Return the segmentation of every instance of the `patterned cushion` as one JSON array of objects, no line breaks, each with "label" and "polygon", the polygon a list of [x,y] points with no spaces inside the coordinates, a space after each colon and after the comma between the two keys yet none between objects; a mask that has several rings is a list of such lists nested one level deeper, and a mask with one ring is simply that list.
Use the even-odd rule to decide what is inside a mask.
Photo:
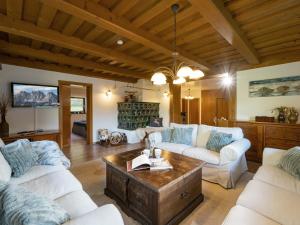
[{"label": "patterned cushion", "polygon": [[55,203],[42,196],[39,196],[19,186],[15,185],[10,185],[0,182],[0,224],[3,225],[53,225],[59,225],[64,223],[70,219],[70,217],[65,210]]},{"label": "patterned cushion", "polygon": [[9,164],[12,170],[12,176],[15,177],[19,177],[26,173],[28,170],[36,164],[38,158],[37,156],[32,149],[31,145],[29,140],[25,139],[21,139],[19,140],[14,142],[6,145],[5,147],[1,149],[2,154]]},{"label": "patterned cushion", "polygon": [[192,146],[192,136],[193,128],[174,128],[174,132],[173,133],[171,142],[178,144],[183,144]]},{"label": "patterned cushion", "polygon": [[52,165],[54,166],[63,165],[67,168],[71,167],[70,166],[70,161],[63,153],[60,149],[57,143],[53,141],[37,141],[35,142],[31,142],[31,145],[34,152],[38,155],[38,159],[37,161],[38,165]]},{"label": "patterned cushion", "polygon": [[161,131],[162,141],[163,142],[171,142],[172,137],[174,129],[168,129],[170,128],[166,129],[165,129]]},{"label": "patterned cushion", "polygon": [[299,179],[300,179],[300,147],[295,147],[290,149],[284,154],[279,163],[279,167],[286,171],[288,173],[294,176]]},{"label": "patterned cushion", "polygon": [[210,150],[218,152],[225,146],[231,143],[232,141],[232,134],[223,133],[221,132],[217,132],[216,130],[212,130],[207,143],[206,146],[207,149]]}]

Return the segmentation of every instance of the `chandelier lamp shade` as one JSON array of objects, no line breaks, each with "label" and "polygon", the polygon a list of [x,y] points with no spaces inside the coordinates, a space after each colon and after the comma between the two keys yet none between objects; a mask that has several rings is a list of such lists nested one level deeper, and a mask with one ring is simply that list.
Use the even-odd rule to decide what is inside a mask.
[{"label": "chandelier lamp shade", "polygon": [[193,68],[189,66],[184,64],[183,62],[179,63],[177,63],[177,59],[178,55],[176,43],[176,16],[179,10],[179,5],[174,3],[171,7],[174,17],[174,42],[173,40],[174,49],[172,54],[173,58],[173,64],[172,68],[168,67],[160,67],[155,70],[153,76],[152,74],[151,81],[152,81],[154,85],[163,85],[167,83],[167,76],[173,79],[173,84],[177,84],[179,85],[184,83],[187,82],[186,78],[189,78],[191,80],[195,80],[204,77],[204,73],[199,69],[197,68]]}]

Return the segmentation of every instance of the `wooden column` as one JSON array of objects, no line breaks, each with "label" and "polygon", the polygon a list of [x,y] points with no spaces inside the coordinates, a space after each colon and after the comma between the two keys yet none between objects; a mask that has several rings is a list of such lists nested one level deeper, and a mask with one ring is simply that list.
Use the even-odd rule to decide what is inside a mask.
[{"label": "wooden column", "polygon": [[179,123],[181,123],[181,86],[179,85],[173,85],[171,82],[169,86],[170,88],[170,122]]},{"label": "wooden column", "polygon": [[236,95],[237,89],[236,91],[237,87],[236,73],[234,73],[232,74],[233,82],[231,87],[229,87],[229,98],[228,117],[229,122],[231,121],[235,121],[236,119],[236,115],[237,107],[236,103],[237,93]]}]

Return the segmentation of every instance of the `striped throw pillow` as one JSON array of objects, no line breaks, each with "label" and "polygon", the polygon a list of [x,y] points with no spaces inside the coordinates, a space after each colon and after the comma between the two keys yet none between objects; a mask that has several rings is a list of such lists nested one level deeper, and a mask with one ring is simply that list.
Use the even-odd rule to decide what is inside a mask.
[{"label": "striped throw pillow", "polygon": [[210,150],[218,152],[225,146],[231,143],[232,141],[232,134],[229,134],[221,132],[217,132],[216,130],[212,130],[207,143],[206,146],[207,149]]},{"label": "striped throw pillow", "polygon": [[280,160],[279,165],[279,167],[286,171],[288,173],[294,176],[299,179],[300,179],[300,147],[298,146],[288,150]]}]

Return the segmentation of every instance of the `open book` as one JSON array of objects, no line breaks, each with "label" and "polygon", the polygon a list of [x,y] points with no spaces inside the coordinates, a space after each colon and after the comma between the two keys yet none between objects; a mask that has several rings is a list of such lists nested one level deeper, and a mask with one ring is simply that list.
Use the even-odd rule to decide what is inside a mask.
[{"label": "open book", "polygon": [[166,160],[162,158],[159,159],[153,158],[154,159],[150,158],[150,159],[145,155],[140,155],[132,160],[127,162],[127,171],[130,172],[128,171],[147,170],[147,169],[154,170],[160,170],[173,169],[173,166]]}]

